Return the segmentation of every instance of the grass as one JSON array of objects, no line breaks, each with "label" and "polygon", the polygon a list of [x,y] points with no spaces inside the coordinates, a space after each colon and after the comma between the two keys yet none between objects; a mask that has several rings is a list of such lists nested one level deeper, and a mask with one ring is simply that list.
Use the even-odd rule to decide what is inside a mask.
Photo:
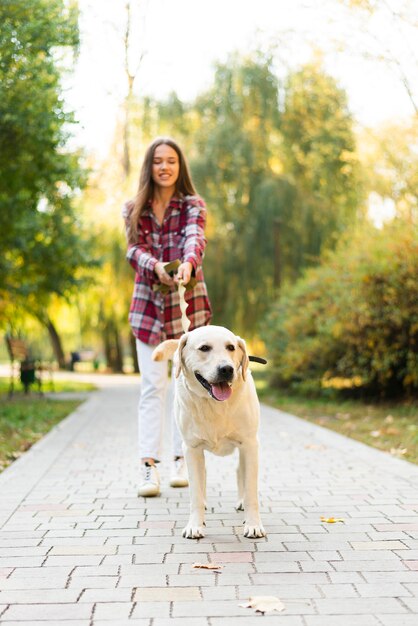
[{"label": "grass", "polygon": [[[41,397],[33,392],[25,396],[20,390],[21,386],[17,385],[17,392],[10,400],[7,396],[9,385],[9,380],[5,378],[0,378],[0,472],[20,456],[59,422],[77,408],[81,400],[57,400]],[[70,381],[59,381],[54,383],[56,392],[71,392],[90,391],[96,387],[87,383],[78,383]],[[45,385],[47,390],[49,385]]]},{"label": "grass", "polygon": [[273,389],[268,386],[268,373],[255,370],[254,376],[260,400],[269,405],[319,425],[325,427],[406,460],[418,464],[418,401],[374,403],[357,400],[345,400],[321,398],[310,398],[289,394],[281,390]]}]

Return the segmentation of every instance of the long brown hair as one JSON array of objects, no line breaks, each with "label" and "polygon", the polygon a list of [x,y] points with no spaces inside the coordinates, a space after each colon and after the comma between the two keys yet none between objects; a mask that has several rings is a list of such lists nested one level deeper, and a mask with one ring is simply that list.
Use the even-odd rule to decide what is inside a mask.
[{"label": "long brown hair", "polygon": [[143,214],[154,194],[155,184],[152,178],[152,169],[154,154],[157,147],[161,145],[167,145],[176,151],[179,161],[179,174],[175,186],[175,195],[181,197],[188,195],[195,195],[196,191],[192,181],[188,165],[185,157],[182,151],[176,142],[171,137],[158,137],[148,146],[140,172],[138,191],[131,203],[132,208],[128,218],[128,237],[129,243],[135,243],[138,238],[140,216]]}]

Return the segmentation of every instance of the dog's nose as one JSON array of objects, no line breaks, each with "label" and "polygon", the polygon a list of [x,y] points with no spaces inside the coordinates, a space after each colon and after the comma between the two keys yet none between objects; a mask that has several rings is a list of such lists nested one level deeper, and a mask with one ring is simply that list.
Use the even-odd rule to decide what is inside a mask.
[{"label": "dog's nose", "polygon": [[232,366],[228,365],[223,365],[225,366],[219,366],[218,369],[218,375],[223,378],[223,380],[229,381],[233,378],[234,369]]}]

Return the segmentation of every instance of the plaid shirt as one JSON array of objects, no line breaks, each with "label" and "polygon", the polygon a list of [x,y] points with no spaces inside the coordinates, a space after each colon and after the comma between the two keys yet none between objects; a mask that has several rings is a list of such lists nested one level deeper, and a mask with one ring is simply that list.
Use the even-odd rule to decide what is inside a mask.
[{"label": "plaid shirt", "polygon": [[[211,318],[211,309],[201,265],[206,244],[204,233],[206,218],[206,209],[203,200],[197,196],[187,196],[183,198],[172,198],[166,210],[162,225],[159,224],[150,206],[141,217],[138,242],[129,246],[126,257],[136,272],[133,295],[129,315],[129,320],[134,336],[143,342],[152,345],[157,344],[168,338],[178,338],[183,334],[177,285],[166,296],[153,289],[153,285],[159,282],[154,270],[157,261],[168,262],[178,259],[192,264],[197,283],[193,289],[186,292],[185,296],[188,306],[186,313],[191,322],[190,330],[208,324]],[[129,202],[124,205],[122,213],[126,221],[132,206]]]}]

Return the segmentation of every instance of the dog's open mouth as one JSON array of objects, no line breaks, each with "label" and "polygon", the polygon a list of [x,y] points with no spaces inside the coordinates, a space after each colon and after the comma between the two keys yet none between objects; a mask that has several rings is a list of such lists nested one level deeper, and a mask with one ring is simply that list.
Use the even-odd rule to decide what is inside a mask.
[{"label": "dog's open mouth", "polygon": [[231,396],[232,392],[231,387],[229,383],[225,381],[216,383],[210,383],[203,377],[199,374],[195,372],[195,376],[202,386],[207,390],[211,397],[218,401],[222,401],[226,400]]}]

